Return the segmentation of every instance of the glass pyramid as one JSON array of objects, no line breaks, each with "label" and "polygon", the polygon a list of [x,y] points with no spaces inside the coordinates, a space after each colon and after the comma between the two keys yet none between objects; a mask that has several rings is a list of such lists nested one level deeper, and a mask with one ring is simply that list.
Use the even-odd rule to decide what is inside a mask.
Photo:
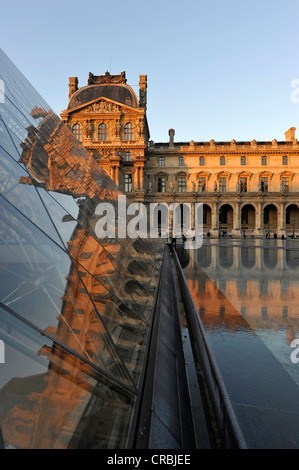
[{"label": "glass pyramid", "polygon": [[113,204],[117,213],[117,200],[121,192],[4,53],[0,49],[0,337],[4,352],[0,365],[0,442],[6,448],[58,449],[67,448],[127,448],[132,431],[132,423],[141,386],[155,297],[163,251],[163,241],[146,239],[98,239],[95,232],[95,210],[100,201]]}]

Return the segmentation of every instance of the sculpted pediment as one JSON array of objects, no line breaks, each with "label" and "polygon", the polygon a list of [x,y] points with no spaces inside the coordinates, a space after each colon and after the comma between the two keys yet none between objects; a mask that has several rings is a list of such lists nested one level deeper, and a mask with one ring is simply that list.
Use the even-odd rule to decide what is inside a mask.
[{"label": "sculpted pediment", "polygon": [[136,108],[120,103],[114,101],[104,97],[100,97],[95,100],[80,106],[67,110],[63,112],[69,114],[75,112],[80,112],[93,114],[94,113],[123,113],[127,114],[132,113],[139,113],[143,114],[144,110],[142,109]]}]

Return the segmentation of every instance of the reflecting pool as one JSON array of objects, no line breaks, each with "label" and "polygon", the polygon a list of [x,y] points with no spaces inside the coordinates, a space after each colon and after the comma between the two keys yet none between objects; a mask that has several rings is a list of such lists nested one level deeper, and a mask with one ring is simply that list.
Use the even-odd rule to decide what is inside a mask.
[{"label": "reflecting pool", "polygon": [[291,345],[293,340],[299,338],[299,240],[275,240],[247,239],[243,240],[207,240],[199,250],[192,250],[185,252],[183,261],[185,275],[197,309],[203,323],[238,419],[249,448],[290,448],[299,446],[299,365],[290,359],[296,357],[296,351]]}]

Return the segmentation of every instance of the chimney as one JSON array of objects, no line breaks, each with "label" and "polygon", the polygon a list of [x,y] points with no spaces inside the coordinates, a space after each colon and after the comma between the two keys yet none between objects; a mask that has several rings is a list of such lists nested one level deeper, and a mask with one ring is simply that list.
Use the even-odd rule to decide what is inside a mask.
[{"label": "chimney", "polygon": [[288,131],[285,132],[286,140],[288,142],[294,142],[296,141],[295,134],[296,129],[295,127],[291,127]]},{"label": "chimney", "polygon": [[140,78],[139,85],[139,106],[146,109],[147,101],[147,75],[140,75],[139,78]]},{"label": "chimney", "polygon": [[76,77],[69,77],[69,100],[73,94],[78,90],[78,78]]},{"label": "chimney", "polygon": [[169,129],[169,135],[170,139],[169,143],[169,147],[174,147],[174,140],[175,130],[173,129]]}]

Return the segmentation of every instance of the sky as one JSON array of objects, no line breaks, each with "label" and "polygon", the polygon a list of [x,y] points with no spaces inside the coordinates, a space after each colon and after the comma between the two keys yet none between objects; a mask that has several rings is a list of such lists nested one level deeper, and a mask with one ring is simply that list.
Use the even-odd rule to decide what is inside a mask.
[{"label": "sky", "polygon": [[148,75],[147,115],[151,137],[154,142],[168,142],[168,129],[175,128],[175,141],[217,141],[285,140],[284,132],[293,126],[298,128],[297,135],[299,141],[299,0],[293,0],[147,0],[87,0],[19,0],[9,1],[0,0],[0,46],[58,115],[68,105],[68,76],[78,76],[80,86],[86,86],[89,72],[99,76],[108,71],[116,75],[126,70],[127,82],[139,96],[139,75]]}]

